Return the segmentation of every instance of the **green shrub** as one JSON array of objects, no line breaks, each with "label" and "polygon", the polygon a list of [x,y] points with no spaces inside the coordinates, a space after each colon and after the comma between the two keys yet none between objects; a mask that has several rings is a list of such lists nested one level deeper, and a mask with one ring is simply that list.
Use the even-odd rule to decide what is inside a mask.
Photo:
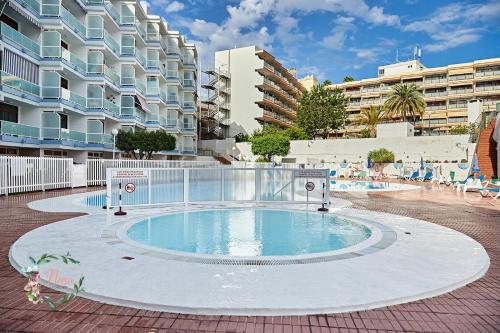
[{"label": "green shrub", "polygon": [[265,135],[252,138],[251,143],[251,149],[253,154],[262,156],[265,161],[269,162],[273,156],[285,156],[288,154],[290,147],[290,138],[287,136],[279,134],[265,134]]},{"label": "green shrub", "polygon": [[384,148],[380,148],[380,149],[370,151],[368,155],[374,163],[393,163],[395,159],[395,157],[394,153]]},{"label": "green shrub", "polygon": [[368,128],[363,129],[360,133],[361,135],[361,138],[371,138],[371,130]]},{"label": "green shrub", "polygon": [[462,163],[466,163],[469,161],[466,159],[461,159],[460,163],[461,162]]}]

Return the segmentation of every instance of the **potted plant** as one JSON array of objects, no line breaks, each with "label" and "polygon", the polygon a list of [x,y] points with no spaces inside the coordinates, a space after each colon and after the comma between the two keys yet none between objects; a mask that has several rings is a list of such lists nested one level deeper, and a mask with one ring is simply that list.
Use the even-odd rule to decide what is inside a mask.
[{"label": "potted plant", "polygon": [[393,152],[388,150],[384,148],[380,148],[380,149],[373,150],[368,153],[370,154],[368,154],[372,161],[375,165],[375,170],[380,172],[382,174],[383,169],[386,164],[390,163],[394,163],[395,157]]},{"label": "potted plant", "polygon": [[469,168],[469,164],[467,159],[461,159],[460,163],[457,164],[457,165],[460,169],[464,170]]}]

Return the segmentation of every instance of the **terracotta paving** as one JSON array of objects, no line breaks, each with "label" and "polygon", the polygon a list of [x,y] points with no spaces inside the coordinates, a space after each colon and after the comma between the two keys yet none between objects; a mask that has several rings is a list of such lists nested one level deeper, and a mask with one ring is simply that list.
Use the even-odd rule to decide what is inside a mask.
[{"label": "terracotta paving", "polygon": [[155,312],[108,305],[80,298],[54,312],[49,311],[45,304],[33,305],[26,301],[23,290],[25,280],[8,263],[8,251],[11,244],[25,232],[45,224],[79,215],[71,213],[44,213],[31,210],[25,205],[28,201],[85,191],[85,189],[52,191],[47,193],[25,194],[0,198],[0,331],[5,332],[207,332],[270,332],[274,333],[297,332],[339,332],[352,333],[373,332],[500,332],[500,199],[495,203],[490,199],[481,198],[477,193],[460,194],[454,193],[444,186],[426,185],[420,190],[395,193],[360,194],[341,194],[335,195],[352,201],[355,208],[381,211],[423,219],[455,229],[468,235],[480,242],[486,248],[491,260],[491,266],[485,277],[451,293],[424,300],[362,312],[305,316],[266,317],[204,316]]}]

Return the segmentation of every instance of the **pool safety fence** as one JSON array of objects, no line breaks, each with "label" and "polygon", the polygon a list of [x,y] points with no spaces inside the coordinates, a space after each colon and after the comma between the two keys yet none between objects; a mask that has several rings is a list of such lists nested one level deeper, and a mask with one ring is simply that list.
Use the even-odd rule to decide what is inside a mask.
[{"label": "pool safety fence", "polygon": [[121,203],[123,207],[132,206],[147,206],[171,204],[218,203],[225,202],[276,202],[304,204],[314,203],[325,206],[329,206],[329,169],[288,169],[266,168],[109,168],[106,171],[106,207],[110,209],[119,205],[120,185],[122,189]]},{"label": "pool safety fence", "polygon": [[109,168],[206,168],[210,167],[212,168],[221,166],[220,162],[216,161],[204,161],[162,160],[129,160],[95,159],[90,159],[86,161],[87,171],[87,186],[93,186],[97,185],[100,186],[106,185],[106,169]]},{"label": "pool safety fence", "polygon": [[31,157],[5,156],[0,156],[0,195],[6,195],[13,193],[29,192],[71,187],[73,175],[73,159],[69,158]]}]

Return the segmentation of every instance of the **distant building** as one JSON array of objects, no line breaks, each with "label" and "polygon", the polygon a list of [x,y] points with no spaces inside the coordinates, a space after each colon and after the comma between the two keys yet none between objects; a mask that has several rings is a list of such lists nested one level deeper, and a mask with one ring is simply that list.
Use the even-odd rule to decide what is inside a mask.
[{"label": "distant building", "polygon": [[211,91],[207,103],[218,110],[218,117],[221,117],[220,127],[225,137],[233,137],[238,134],[251,134],[255,130],[260,129],[263,124],[274,124],[284,127],[291,127],[296,117],[297,103],[299,98],[306,90],[295,77],[292,71],[285,69],[270,53],[255,46],[245,47],[215,52],[215,69],[205,72],[213,77],[208,84],[204,86]]},{"label": "distant building", "polygon": [[309,75],[299,79],[297,80],[305,87],[307,91],[311,91],[313,87],[314,87],[318,85],[318,81],[314,75]]},{"label": "distant building", "polygon": [[[378,67],[378,77],[336,84],[332,85],[342,89],[349,98],[348,110],[350,119],[354,119],[362,108],[367,108],[371,106],[382,106],[387,99],[391,91],[391,86],[398,83],[415,83],[423,93],[427,105],[424,116],[415,122],[415,134],[430,135],[447,134],[450,128],[460,125],[466,125],[476,119],[468,119],[469,102],[481,100],[481,106],[483,110],[493,109],[496,103],[500,101],[500,58],[493,58],[466,63],[456,64],[441,67],[427,68],[418,60],[412,60]],[[360,132],[363,127],[349,126],[343,132],[347,134],[355,134]]]}]

